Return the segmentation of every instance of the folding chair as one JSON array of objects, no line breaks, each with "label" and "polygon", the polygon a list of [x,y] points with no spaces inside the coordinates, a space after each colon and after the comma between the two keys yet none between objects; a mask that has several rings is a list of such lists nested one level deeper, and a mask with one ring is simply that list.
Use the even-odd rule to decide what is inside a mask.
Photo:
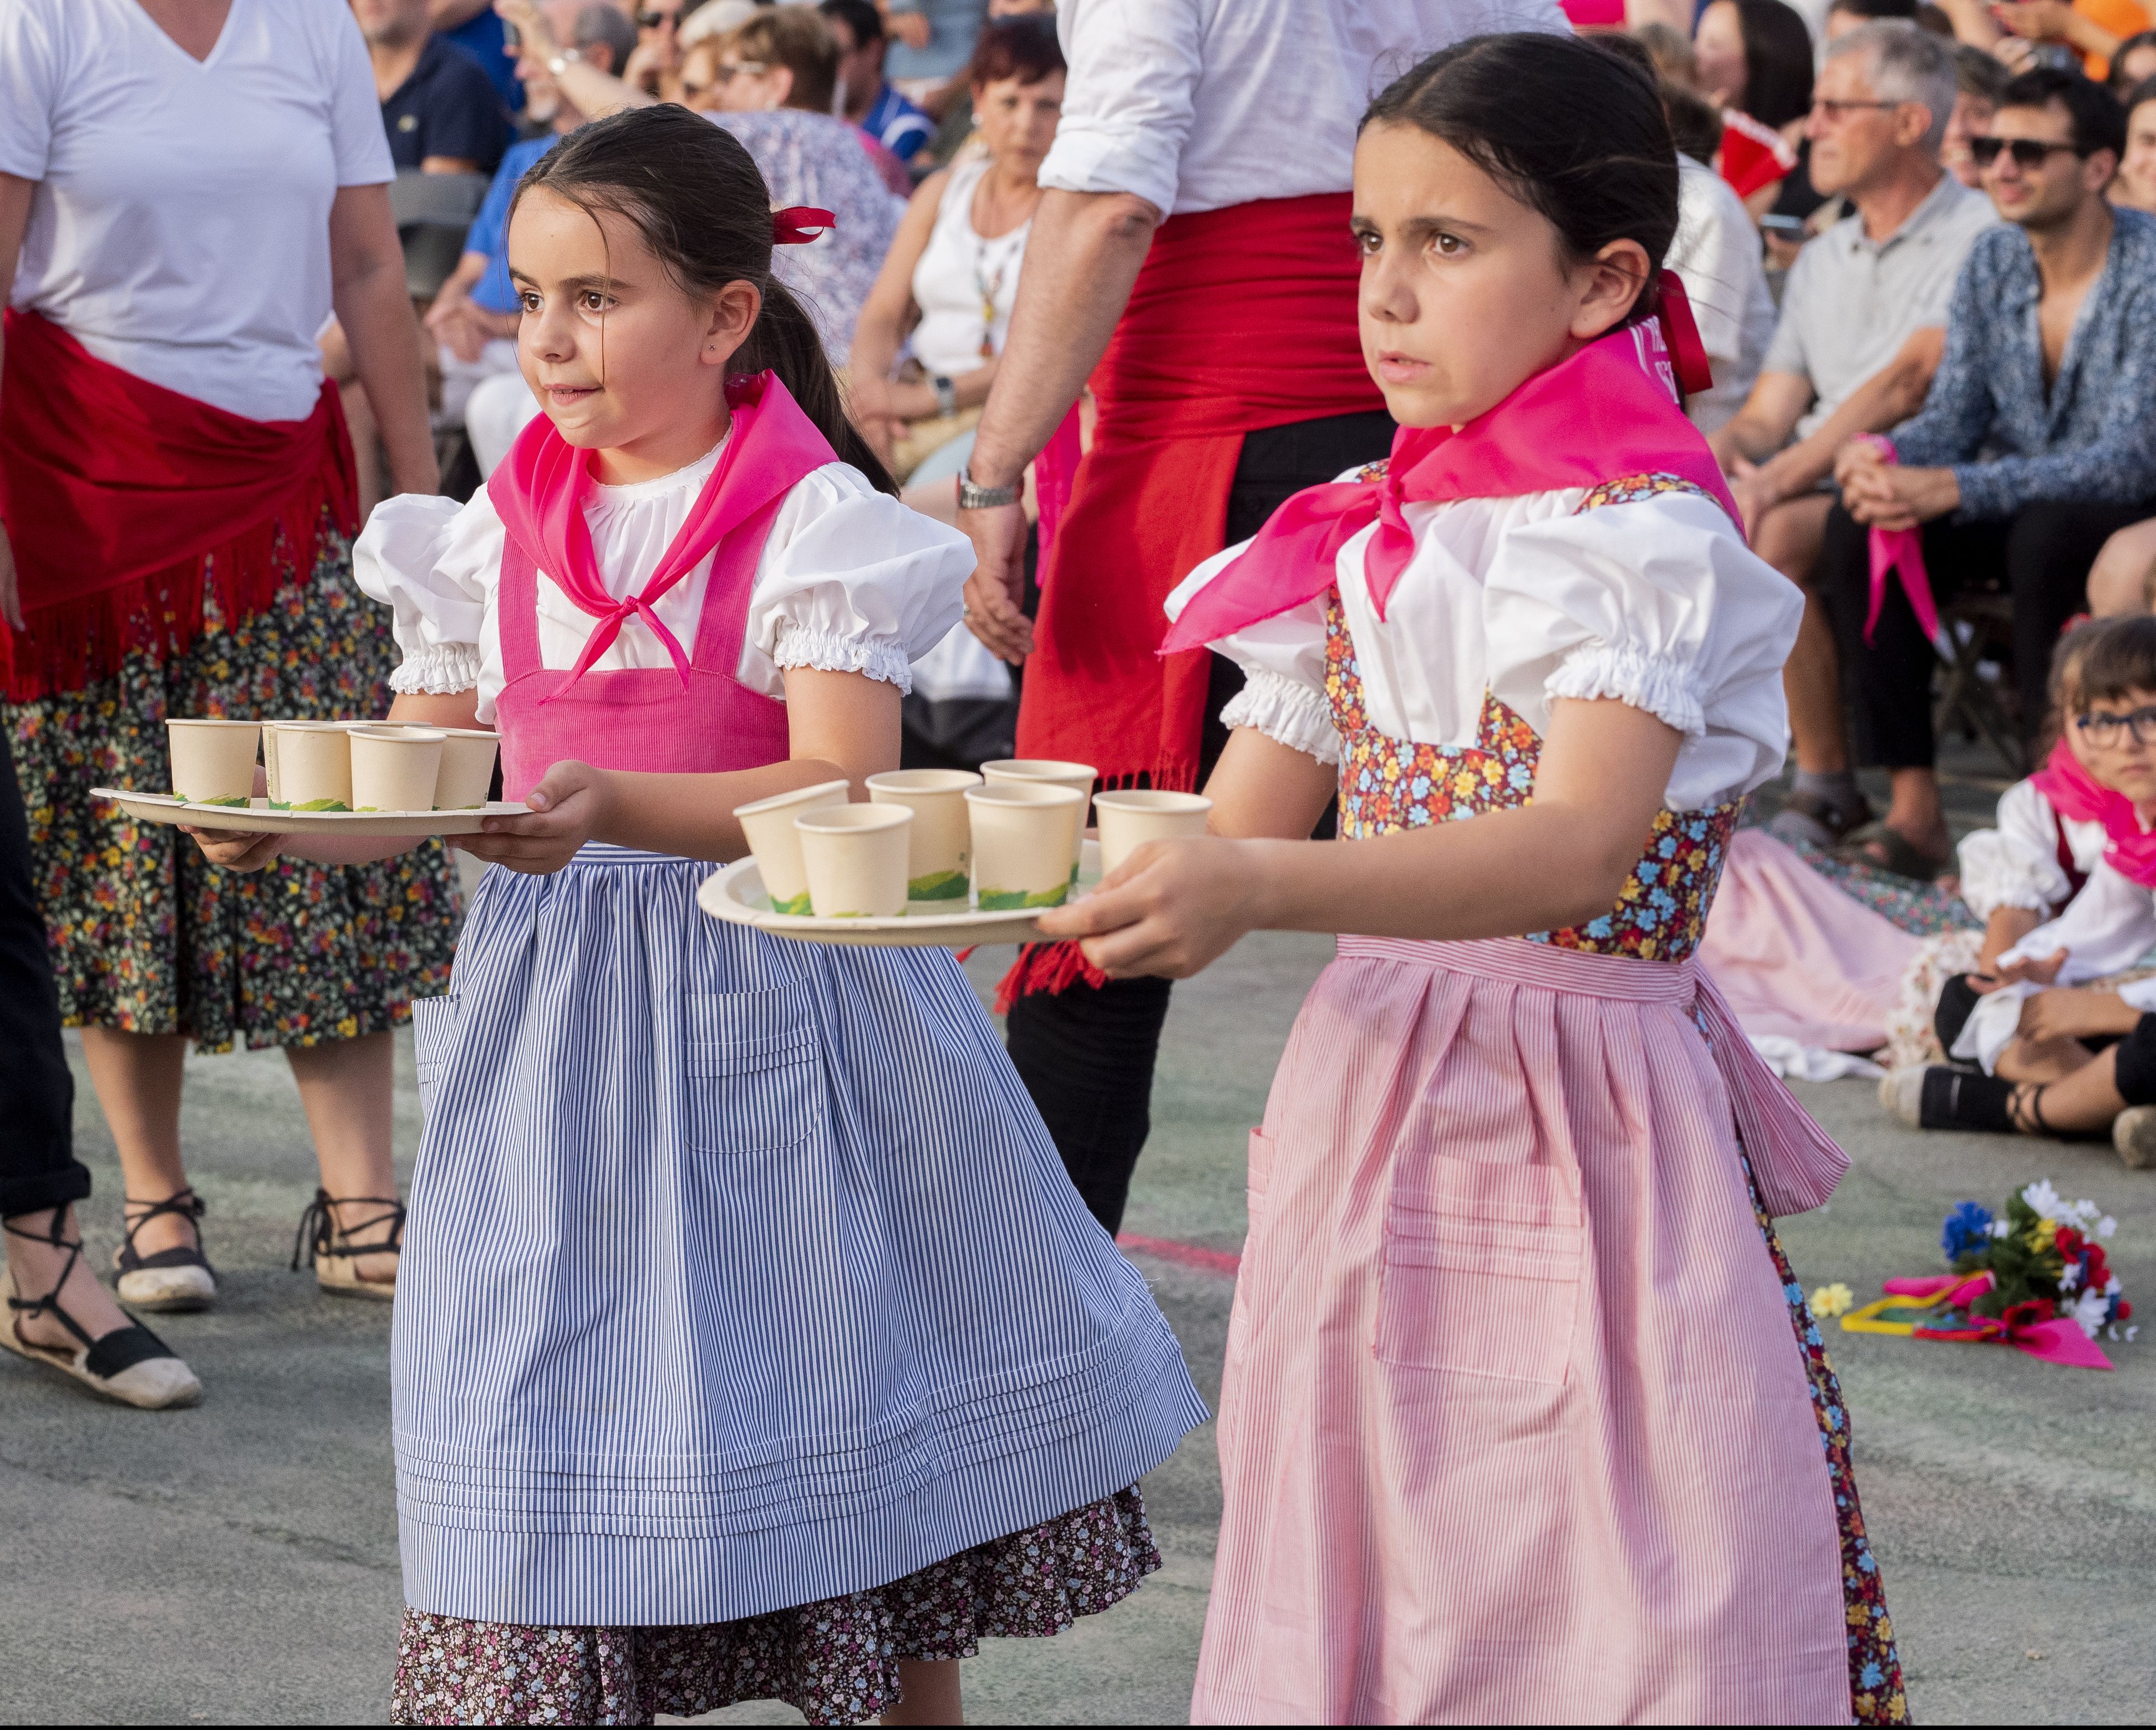
[{"label": "folding chair", "polygon": [[1944,675],[1934,710],[1934,732],[1942,735],[1957,723],[1968,738],[1984,737],[2017,779],[2028,773],[2027,759],[2020,743],[2016,690],[2008,679],[1989,680],[1979,669],[1987,660],[1999,666],[2011,665],[2012,601],[2005,593],[1980,591],[1960,597],[1939,608],[1942,625],[1953,654],[1944,662]]}]

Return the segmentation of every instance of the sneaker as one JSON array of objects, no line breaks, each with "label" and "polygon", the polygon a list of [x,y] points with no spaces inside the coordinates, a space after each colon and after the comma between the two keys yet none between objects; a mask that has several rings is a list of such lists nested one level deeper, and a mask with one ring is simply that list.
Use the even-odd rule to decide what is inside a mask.
[{"label": "sneaker", "polygon": [[2114,1120],[2112,1131],[2112,1143],[2123,1163],[2130,1168],[2143,1169],[2156,1163],[2156,1106],[2130,1106]]}]

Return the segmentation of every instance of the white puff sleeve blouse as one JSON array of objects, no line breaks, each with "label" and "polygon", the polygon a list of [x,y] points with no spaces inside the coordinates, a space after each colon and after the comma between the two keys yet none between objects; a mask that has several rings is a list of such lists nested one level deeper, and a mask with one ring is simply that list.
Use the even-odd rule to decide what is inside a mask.
[{"label": "white puff sleeve blouse", "polygon": [[[1788,742],[1781,669],[1794,643],[1803,604],[1799,590],[1751,552],[1721,507],[1694,492],[1669,492],[1580,511],[1584,490],[1406,506],[1416,547],[1379,620],[1363,572],[1369,529],[1344,544],[1337,565],[1342,609],[1353,641],[1368,722],[1397,738],[1443,747],[1473,746],[1485,693],[1492,693],[1543,736],[1554,700],[1612,698],[1649,711],[1684,736],[1666,797],[1674,810],[1706,809],[1736,798],[1779,772]],[[1328,762],[1340,755],[1326,693],[1324,606],[1321,599],[1254,626],[1212,645],[1244,666],[1248,683],[1223,716]],[[1242,550],[1238,547],[1203,563],[1169,599],[1171,616]]]},{"label": "white puff sleeve blouse", "polygon": [[[858,470],[834,462],[810,473],[791,490],[775,516],[757,567],[735,676],[751,690],[783,700],[785,668],[857,671],[910,690],[909,663],[942,639],[962,614],[961,589],[975,562],[966,537],[875,490]],[[391,680],[393,690],[444,694],[477,688],[479,719],[489,721],[505,681],[496,599],[506,532],[483,488],[466,504],[427,495],[398,495],[377,506],[354,548],[355,576],[364,593],[390,608],[403,662]],[[715,465],[723,443],[694,465],[648,482],[596,488],[586,511],[596,561],[609,594],[626,597],[649,578]],[[597,623],[549,580],[537,584],[538,639],[542,665],[568,670]],[[654,611],[686,649],[693,647],[711,565],[708,558],[656,603]],[[631,618],[593,670],[670,667],[667,649],[641,619]]]},{"label": "white puff sleeve blouse", "polygon": [[1999,907],[2020,908],[2048,915],[2067,901],[2073,890],[2059,857],[2061,834],[2077,870],[2087,877],[2102,858],[2106,836],[2100,823],[2061,819],[2031,779],[2011,786],[1999,799],[1994,828],[1970,833],[1958,846],[1962,897],[1974,914],[1985,920]]}]

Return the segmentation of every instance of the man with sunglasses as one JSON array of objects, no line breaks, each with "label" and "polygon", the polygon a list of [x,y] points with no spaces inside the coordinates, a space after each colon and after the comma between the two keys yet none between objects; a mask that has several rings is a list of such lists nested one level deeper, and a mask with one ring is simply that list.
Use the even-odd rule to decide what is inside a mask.
[{"label": "man with sunglasses", "polygon": [[1969,140],[1984,183],[2005,223],[1978,239],[1955,285],[1944,353],[1922,413],[1896,431],[1892,445],[1854,443],[1836,460],[1842,500],[1828,520],[1818,580],[1848,678],[1861,758],[1892,771],[1887,863],[1920,871],[1948,853],[1935,773],[1930,687],[1935,655],[1912,608],[1907,566],[1874,601],[1872,532],[1919,529],[1930,592],[1942,602],[1971,587],[1999,587],[2011,594],[2013,655],[2022,737],[2033,741],[2043,729],[2051,653],[2065,622],[2085,608],[2087,572],[2107,536],[2156,510],[2156,217],[2106,202],[2123,142],[2123,116],[2114,98],[2076,71],[2040,68],[2010,83],[1988,132]]},{"label": "man with sunglasses", "polygon": [[1832,845],[1870,816],[1848,761],[1831,626],[1810,589],[1832,495],[1830,479],[1835,453],[1852,436],[1887,430],[1919,408],[1944,341],[1947,309],[1956,274],[1977,235],[1996,220],[1989,202],[1943,171],[1939,153],[1958,90],[1951,47],[1905,21],[1876,21],[1842,29],[1830,44],[1806,127],[1811,180],[1820,192],[1843,196],[1852,212],[1804,246],[1788,278],[1777,327],[1745,405],[1711,437],[1758,553],[1808,593],[1804,628],[1784,675],[1797,765],[1796,784],[1773,828],[1782,839]]}]

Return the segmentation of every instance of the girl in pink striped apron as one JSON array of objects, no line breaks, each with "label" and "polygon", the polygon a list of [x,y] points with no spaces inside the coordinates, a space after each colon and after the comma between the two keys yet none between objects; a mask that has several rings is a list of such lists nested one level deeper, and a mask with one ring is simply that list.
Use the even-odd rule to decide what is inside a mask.
[{"label": "girl in pink striped apron", "polygon": [[[955,624],[971,555],[962,536],[906,510],[844,416],[813,325],[770,273],[772,248],[829,214],[780,211],[737,141],[677,106],[589,124],[526,175],[508,230],[525,375],[546,407],[471,503],[405,496],[377,511],[356,561],[362,588],[397,609],[398,718],[500,725],[506,794],[531,807],[470,844],[485,860],[447,995],[418,1005],[414,1040],[426,1114],[397,1302],[392,1386],[406,1609],[392,1705],[397,1722],[633,1723],[778,1697],[817,1722],[957,1722],[957,1665],[984,1635],[1052,1635],[1126,1597],[1159,1562],[1135,1486],[1205,1414],[1145,1281],[1086,1213],[968,983],[947,950],[835,949],[783,941],[703,916],[693,899],[710,864],[747,851],[732,811],[758,796],[896,766],[906,665]],[[212,855],[244,867],[280,844],[212,839]]]},{"label": "girl in pink striped apron", "polygon": [[[1680,407],[1707,378],[1679,285],[1658,269],[1677,219],[1675,152],[1653,88],[1632,68],[1581,40],[1507,35],[1474,39],[1430,59],[1377,98],[1358,141],[1354,193],[1363,350],[1400,428],[1389,462],[1296,496],[1254,540],[1201,565],[1171,600],[1170,649],[1209,643],[1248,670],[1216,777],[1212,837],[1142,850],[1093,897],[1052,916],[1108,973],[1188,974],[1253,927],[1342,933],[1293,1031],[1250,1155],[1250,1234],[1231,1319],[1219,1431],[1226,1507],[1193,1714],[1199,1722],[1893,1722],[1906,1715],[1890,1628],[1850,1473],[1848,1417],[1770,1219],[1823,1202],[1846,1162],[1760,1064],[1692,958],[1740,800],[1779,767],[1787,735],[1779,672],[1798,628],[1798,593],[1747,550],[1713,459]],[[1341,842],[1304,840],[1337,792]]]}]

